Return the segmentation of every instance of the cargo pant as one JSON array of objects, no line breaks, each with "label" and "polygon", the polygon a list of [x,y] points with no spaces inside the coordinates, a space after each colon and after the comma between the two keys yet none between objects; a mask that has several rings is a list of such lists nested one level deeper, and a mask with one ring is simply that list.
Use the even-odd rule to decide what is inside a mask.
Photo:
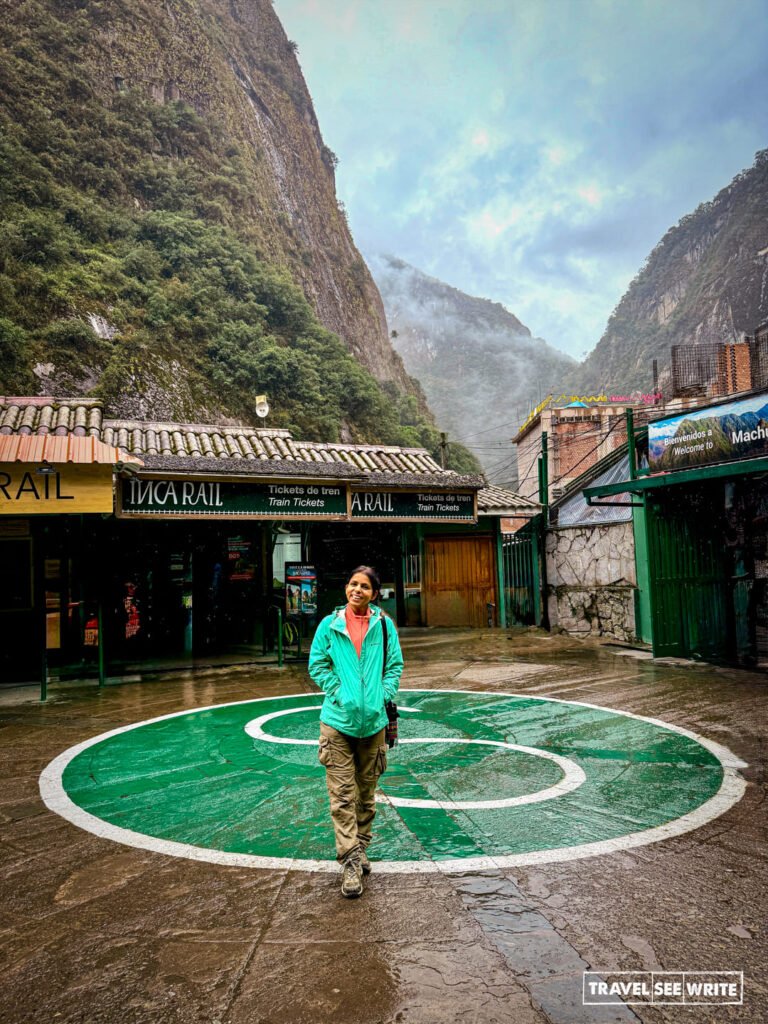
[{"label": "cargo pant", "polygon": [[372,838],[372,825],[375,814],[375,790],[379,778],[386,768],[386,753],[385,730],[360,738],[346,735],[321,722],[320,729],[319,759],[326,769],[326,778],[338,860],[342,862],[351,854],[359,850],[365,851]]}]

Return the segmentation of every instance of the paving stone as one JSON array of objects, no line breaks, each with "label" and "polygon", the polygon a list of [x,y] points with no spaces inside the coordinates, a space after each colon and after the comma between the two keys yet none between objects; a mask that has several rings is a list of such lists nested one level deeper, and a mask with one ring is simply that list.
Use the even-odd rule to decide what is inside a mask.
[{"label": "paving stone", "polygon": [[547,1015],[552,1024],[627,1024],[641,1020],[630,1007],[623,1005],[599,1006],[583,1006],[583,978],[580,974],[571,977],[532,981],[529,988],[534,1001]]}]

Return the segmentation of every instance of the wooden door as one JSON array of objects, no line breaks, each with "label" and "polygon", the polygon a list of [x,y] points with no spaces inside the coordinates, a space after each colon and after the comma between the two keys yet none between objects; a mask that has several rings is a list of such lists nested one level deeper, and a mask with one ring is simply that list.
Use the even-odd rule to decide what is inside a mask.
[{"label": "wooden door", "polygon": [[483,537],[426,538],[424,576],[424,595],[426,599],[426,624],[430,626],[461,626],[482,627],[487,625],[488,619],[487,603],[496,603],[494,552],[491,539]]}]

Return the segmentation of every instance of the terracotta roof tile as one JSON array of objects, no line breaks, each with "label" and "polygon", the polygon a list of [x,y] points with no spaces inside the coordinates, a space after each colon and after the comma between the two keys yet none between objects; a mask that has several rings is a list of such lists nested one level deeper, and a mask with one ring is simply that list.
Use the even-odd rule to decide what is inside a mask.
[{"label": "terracotta roof tile", "polygon": [[50,431],[51,426],[54,416],[54,410],[52,406],[45,406],[39,410],[36,432],[40,434],[47,433]]},{"label": "terracotta roof tile", "polygon": [[278,452],[283,458],[288,457],[290,454],[286,445],[283,440],[279,438],[274,438],[274,444]]},{"label": "terracotta roof tile", "polygon": [[118,462],[138,462],[116,447],[105,444],[94,437],[87,437],[74,435],[60,436],[48,434],[20,435],[0,435],[0,462],[16,462],[61,464],[68,463],[91,464],[114,464]]},{"label": "terracotta roof tile", "polygon": [[82,406],[78,406],[73,411],[74,432],[79,436],[84,436],[86,432],[86,428],[88,411]]},{"label": "terracotta roof tile", "polygon": [[235,438],[229,434],[225,434],[225,443],[231,457],[236,458],[241,458],[242,454]]},{"label": "terracotta roof tile", "polygon": [[335,443],[294,440],[288,430],[259,427],[113,419],[104,419],[100,402],[94,399],[34,397],[0,399],[0,435],[45,434],[46,428],[56,430],[62,435],[82,434],[86,429],[91,437],[135,455],[167,461],[175,458],[187,465],[192,462],[227,463],[227,471],[239,461],[263,465],[263,472],[268,472],[267,463],[283,464],[287,472],[300,472],[299,466],[323,466],[335,473],[346,466],[353,476],[379,476],[382,486],[403,483],[458,485],[461,480],[473,481],[466,486],[477,486],[475,477],[459,477],[454,473],[443,470],[427,451],[390,445]]},{"label": "terracotta roof tile", "polygon": [[57,411],[53,424],[55,433],[61,436],[69,432],[70,424],[70,406],[62,405]]},{"label": "terracotta roof tile", "polygon": [[248,444],[256,459],[264,459],[265,455],[264,449],[262,444],[258,437],[253,435],[248,438]]},{"label": "terracotta roof tile", "polygon": [[94,407],[89,410],[88,417],[88,429],[89,433],[97,433],[100,431],[102,422],[102,412],[100,408]]},{"label": "terracotta roof tile", "polygon": [[243,435],[238,435],[236,439],[241,455],[247,459],[254,459],[255,457],[252,447],[250,443],[250,439]]},{"label": "terracotta roof tile", "polygon": [[19,418],[19,411],[18,406],[12,405],[10,406],[0,407],[0,435],[6,435],[12,433]]},{"label": "terracotta roof tile", "polygon": [[38,411],[33,407],[28,407],[22,411],[20,422],[18,426],[19,433],[30,434],[33,432],[33,428],[36,424],[38,419]]}]

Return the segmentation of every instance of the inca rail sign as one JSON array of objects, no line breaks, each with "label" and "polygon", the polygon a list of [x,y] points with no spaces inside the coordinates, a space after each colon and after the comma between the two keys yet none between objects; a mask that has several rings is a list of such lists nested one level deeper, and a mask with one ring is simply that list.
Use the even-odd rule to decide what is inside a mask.
[{"label": "inca rail sign", "polygon": [[353,519],[426,520],[449,520],[472,523],[476,521],[475,492],[435,492],[427,490],[420,492],[386,491],[361,491],[353,490],[351,496],[351,514]]},{"label": "inca rail sign", "polygon": [[271,482],[185,480],[135,477],[122,482],[120,514],[126,516],[201,518],[300,518],[305,519],[324,518],[339,519],[347,516],[347,496],[345,487],[322,484]]}]

